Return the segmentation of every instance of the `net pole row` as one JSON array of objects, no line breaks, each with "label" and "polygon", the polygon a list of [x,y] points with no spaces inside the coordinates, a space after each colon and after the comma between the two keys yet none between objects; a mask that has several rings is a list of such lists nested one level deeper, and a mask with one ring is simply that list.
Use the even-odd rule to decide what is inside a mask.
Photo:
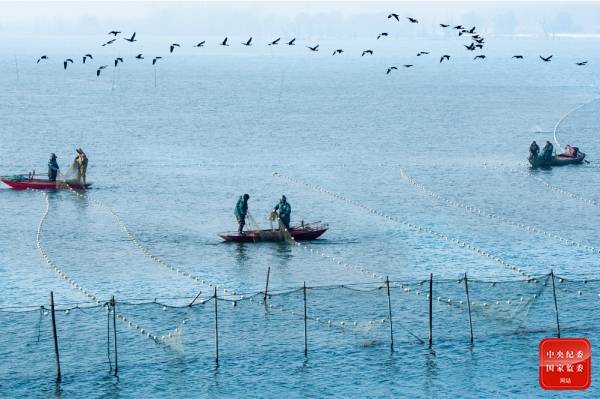
[{"label": "net pole row", "polygon": [[50,293],[50,298],[52,325],[53,337],[55,357],[56,369],[56,383],[61,383],[61,372],[58,339],[56,325],[55,308],[53,292],[52,290]]},{"label": "net pole row", "polygon": [[113,337],[114,345],[115,361],[115,365],[114,376],[118,378],[118,361],[117,340],[116,319],[116,304],[114,296],[112,296],[111,301],[112,310],[113,314]]},{"label": "net pole row", "polygon": [[264,296],[263,301],[264,299],[264,303],[266,306],[267,302],[268,291],[270,272],[270,267],[269,265],[267,272],[265,289]]},{"label": "net pole row", "polygon": [[214,303],[215,321],[215,344],[216,356],[215,361],[218,368],[219,360],[219,350],[218,329],[218,307],[217,303],[218,301],[217,294],[217,290],[215,286],[214,291],[214,299],[215,305]]},{"label": "net pole row", "polygon": [[471,305],[468,287],[468,282],[467,275],[466,271],[464,275],[465,286],[468,308],[469,321],[470,331],[470,343],[473,344],[474,340],[473,333],[472,320],[471,309]]},{"label": "net pole row", "polygon": [[306,288],[306,284],[304,281],[303,288],[303,293],[304,313],[304,354],[306,358],[308,352],[307,339],[307,309]]},{"label": "net pole row", "polygon": [[557,304],[556,290],[555,287],[555,276],[552,269],[551,268],[550,276],[551,274],[553,292],[553,296],[555,311],[556,318],[557,332],[557,337],[560,338],[560,329],[559,316]]},{"label": "net pole row", "polygon": [[388,302],[389,323],[390,325],[390,348],[393,353],[394,347],[393,328],[392,315],[391,300],[390,289],[389,276],[386,276],[386,283]]}]

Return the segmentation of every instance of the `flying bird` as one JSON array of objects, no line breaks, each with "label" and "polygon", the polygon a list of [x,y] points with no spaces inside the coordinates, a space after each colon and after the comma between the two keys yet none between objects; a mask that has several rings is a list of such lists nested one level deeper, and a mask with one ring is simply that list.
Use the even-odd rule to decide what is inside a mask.
[{"label": "flying bird", "polygon": [[332,55],[333,56],[337,54],[342,54],[344,52],[343,49],[338,49],[334,51]]},{"label": "flying bird", "polygon": [[38,65],[41,60],[46,60],[48,59],[47,55],[42,55],[37,61]]},{"label": "flying bird", "polygon": [[203,42],[200,42],[193,47],[203,47],[205,43],[205,41],[201,41]]},{"label": "flying bird", "polygon": [[114,35],[115,37],[119,34],[123,32],[120,31],[113,30],[109,32],[108,35]]},{"label": "flying bird", "polygon": [[314,52],[318,51],[319,44],[315,45],[314,47],[308,46],[306,47],[308,48],[312,51]]},{"label": "flying bird", "polygon": [[474,46],[477,48],[482,49],[483,47],[483,45],[482,44],[478,44]]},{"label": "flying bird", "polygon": [[156,56],[158,57],[154,57],[152,63],[152,65],[155,65],[157,61],[158,60],[163,58],[160,56]]},{"label": "flying bird", "polygon": [[223,41],[221,43],[222,46],[229,46],[227,43],[228,38],[226,36]]},{"label": "flying bird", "polygon": [[550,62],[552,57],[554,56],[552,55],[549,56],[545,58],[541,56],[539,56],[541,60],[542,59],[545,62]]},{"label": "flying bird", "polygon": [[387,37],[388,35],[388,33],[387,32],[383,32],[381,33],[377,36],[377,40],[381,38],[379,37]]},{"label": "flying bird", "polygon": [[420,51],[417,55],[417,56],[426,55],[430,53],[425,51]]},{"label": "flying bird", "polygon": [[392,70],[396,70],[399,69],[395,66],[392,66],[388,68],[386,74],[390,74]]},{"label": "flying bird", "polygon": [[576,62],[576,65],[580,66],[584,66],[586,65],[588,61],[583,61],[581,62]]},{"label": "flying bird", "polygon": [[408,68],[412,67],[414,65],[412,64],[404,64],[403,67]]},{"label": "flying bird", "polygon": [[279,42],[281,38],[278,38],[268,44],[269,46],[273,45],[277,45]]},{"label": "flying bird", "polygon": [[465,28],[461,25],[456,25],[458,26],[455,26],[451,29],[456,29],[461,30]]},{"label": "flying bird", "polygon": [[361,57],[365,55],[366,54],[373,55],[373,51],[371,50],[364,50],[362,53]]},{"label": "flying bird", "polygon": [[110,40],[103,44],[101,45],[104,46],[109,45],[116,41],[116,39],[111,39],[113,40]]},{"label": "flying bird", "polygon": [[474,26],[469,30],[466,32],[471,34],[475,33],[475,31],[476,27]]},{"label": "flying bird", "polygon": [[510,58],[518,59],[522,59],[525,57],[522,55],[515,55]]},{"label": "flying bird", "polygon": [[98,68],[96,73],[97,77],[99,77],[101,72],[101,70],[105,69],[108,65],[105,65],[101,66]]},{"label": "flying bird", "polygon": [[139,54],[134,58],[142,60],[143,59],[144,59],[143,55],[141,54]]},{"label": "flying bird", "polygon": [[132,36],[130,37],[132,38],[124,38],[124,40],[131,42],[131,43],[136,41],[135,36],[136,36],[136,32],[134,32]]},{"label": "flying bird", "polygon": [[69,58],[67,59],[63,62],[64,69],[66,70],[67,68],[67,66],[69,62],[72,63],[73,63],[73,60]]},{"label": "flying bird", "polygon": [[448,55],[443,55],[440,59],[440,61],[438,62],[442,63],[444,59],[449,60],[450,58],[450,56]]},{"label": "flying bird", "polygon": [[295,45],[295,42],[296,38],[294,38],[287,43],[287,44],[291,46],[291,45]]},{"label": "flying bird", "polygon": [[175,47],[181,47],[178,43],[174,43],[170,45],[170,53],[173,53]]},{"label": "flying bird", "polygon": [[407,17],[408,20],[412,23],[418,23],[418,20],[414,18],[410,17]]},{"label": "flying bird", "polygon": [[391,18],[395,18],[398,22],[399,20],[399,15],[395,13],[390,13],[387,18],[389,19]]},{"label": "flying bird", "polygon": [[464,45],[465,48],[470,51],[474,51],[475,49],[475,45],[476,44],[472,43],[471,44],[467,46],[468,45]]},{"label": "flying bird", "polygon": [[88,58],[93,60],[93,58],[91,54],[87,54],[83,56],[83,64],[87,63],[86,62],[87,57]]},{"label": "flying bird", "polygon": [[252,39],[252,37],[250,37],[247,41],[242,43],[244,46],[251,46],[252,44],[251,45]]},{"label": "flying bird", "polygon": [[116,68],[119,62],[123,63],[124,62],[123,59],[124,58],[118,57],[114,60],[114,65]]},{"label": "flying bird", "polygon": [[442,28],[446,28],[450,26],[451,25],[445,24],[439,24]]},{"label": "flying bird", "polygon": [[484,55],[478,55],[474,57],[474,60],[480,59],[484,59],[487,57]]}]

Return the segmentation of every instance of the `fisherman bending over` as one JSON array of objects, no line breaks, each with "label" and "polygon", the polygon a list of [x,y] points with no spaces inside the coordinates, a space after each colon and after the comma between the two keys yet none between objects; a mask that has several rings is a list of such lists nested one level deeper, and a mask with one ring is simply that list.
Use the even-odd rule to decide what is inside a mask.
[{"label": "fisherman bending over", "polygon": [[274,207],[273,211],[279,211],[279,217],[281,220],[286,229],[289,229],[291,214],[291,207],[289,203],[287,202],[286,197],[284,194],[281,198],[280,202]]},{"label": "fisherman bending over", "polygon": [[58,175],[59,168],[56,155],[53,152],[48,163],[48,175],[49,181],[54,182],[56,181],[57,173]]},{"label": "fisherman bending over", "polygon": [[237,219],[239,225],[238,230],[238,234],[243,234],[243,228],[245,224],[245,220],[248,210],[248,206],[247,202],[250,197],[247,193],[242,196],[240,196],[235,208],[234,212]]},{"label": "fisherman bending over", "polygon": [[529,150],[530,154],[530,157],[535,160],[537,157],[539,153],[540,149],[536,142],[537,141],[533,141],[530,146]]},{"label": "fisherman bending over", "polygon": [[546,141],[546,143],[543,149],[543,159],[548,162],[551,161],[552,157],[553,149],[553,145],[548,141]]}]

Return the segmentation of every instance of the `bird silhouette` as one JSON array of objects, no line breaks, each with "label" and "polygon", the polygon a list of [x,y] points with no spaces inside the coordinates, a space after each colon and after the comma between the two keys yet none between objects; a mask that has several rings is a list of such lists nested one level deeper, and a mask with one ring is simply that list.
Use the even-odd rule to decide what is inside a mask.
[{"label": "bird silhouette", "polygon": [[98,68],[96,73],[97,77],[99,77],[102,70],[108,67],[108,65],[103,65]]},{"label": "bird silhouette", "polygon": [[113,30],[109,32],[108,35],[114,35],[115,37],[119,34],[123,32],[120,31]]},{"label": "bird silhouette", "polygon": [[203,47],[205,43],[205,41],[201,41],[203,42],[200,42],[193,47]]},{"label": "bird silhouette", "polygon": [[481,59],[482,59],[482,60],[486,58],[486,56],[484,55],[478,55],[474,57],[474,60]]},{"label": "bird silhouette", "polygon": [[510,58],[518,59],[522,59],[525,57],[522,55],[515,55]]},{"label": "bird silhouette", "polygon": [[430,53],[425,51],[420,51],[417,55],[417,56],[426,55]]},{"label": "bird silhouette", "polygon": [[308,46],[306,47],[308,48],[312,51],[314,52],[318,51],[319,44],[315,45],[314,47]]},{"label": "bird silhouette", "polygon": [[418,20],[414,18],[410,17],[407,17],[408,20],[412,23],[418,23]]},{"label": "bird silhouette", "polygon": [[42,55],[37,61],[38,65],[40,61],[43,60],[48,60],[48,56],[46,55]]},{"label": "bird silhouette", "polygon": [[134,58],[138,59],[143,60],[144,58],[142,54],[139,54]]},{"label": "bird silhouette", "polygon": [[222,46],[229,46],[227,43],[228,38],[226,36],[223,41],[221,43]]},{"label": "bird silhouette", "polygon": [[93,58],[91,54],[85,54],[83,57],[83,64],[85,64],[87,59],[88,58],[93,60]]},{"label": "bird silhouette", "polygon": [[412,64],[404,64],[403,67],[408,68],[412,67],[414,65]]},{"label": "bird silhouette", "polygon": [[464,45],[465,48],[470,51],[474,51],[475,49],[475,45],[476,44],[472,43],[471,44],[467,46],[468,45]]},{"label": "bird silhouette", "polygon": [[475,31],[476,27],[474,26],[469,30],[466,32],[471,34],[475,33]]},{"label": "bird silhouette", "polygon": [[370,50],[365,50],[363,51],[361,56],[364,56],[366,54],[373,55],[373,51],[369,49]]},{"label": "bird silhouette", "polygon": [[104,46],[109,45],[116,41],[116,39],[112,39],[103,44],[101,45]]},{"label": "bird silhouette", "polygon": [[154,57],[152,63],[152,65],[155,65],[157,61],[158,60],[163,58],[160,56],[156,56],[158,57]]},{"label": "bird silhouette", "polygon": [[461,30],[465,28],[461,25],[456,25],[458,26],[455,26],[451,29],[456,29]]},{"label": "bird silhouette", "polygon": [[175,47],[181,47],[178,43],[174,43],[170,45],[170,53],[173,53]]},{"label": "bird silhouette", "polygon": [[442,63],[444,59],[449,60],[450,60],[450,56],[448,55],[443,55],[440,59],[440,61],[438,62]]},{"label": "bird silhouette", "polygon": [[116,68],[119,62],[123,63],[124,62],[123,59],[124,58],[118,57],[114,60],[114,65]]},{"label": "bird silhouette", "polygon": [[344,52],[343,49],[337,49],[333,52],[332,56],[336,55],[337,54],[342,54]]},{"label": "bird silhouette", "polygon": [[399,20],[399,15],[395,13],[390,13],[387,18],[389,19],[391,18],[395,18],[398,22]]},{"label": "bird silhouette", "polygon": [[395,66],[392,66],[388,68],[386,74],[388,75],[390,74],[392,70],[396,70],[399,69]]},{"label": "bird silhouette", "polygon": [[379,37],[387,37],[388,35],[388,33],[387,32],[383,32],[381,33],[377,36],[377,40],[381,38]]},{"label": "bird silhouette", "polygon": [[67,59],[63,62],[63,66],[66,71],[67,67],[67,66],[69,62],[72,63],[73,63],[73,60],[69,58]]},{"label": "bird silhouette", "polygon": [[584,66],[589,62],[587,61],[582,61],[580,62],[576,62],[576,65],[580,66]]},{"label": "bird silhouette", "polygon": [[442,28],[446,28],[450,26],[451,25],[445,24],[439,24]]},{"label": "bird silhouette", "polygon": [[124,40],[131,42],[131,43],[136,41],[135,36],[136,36],[136,32],[134,32],[132,36],[130,37],[132,38],[124,38]]},{"label": "bird silhouette", "polygon": [[250,37],[247,41],[242,43],[244,46],[251,46],[252,44],[251,45],[252,39],[252,37]]},{"label": "bird silhouette", "polygon": [[542,59],[545,62],[550,62],[552,57],[554,56],[552,55],[549,56],[545,58],[541,56],[539,56],[541,60]]},{"label": "bird silhouette", "polygon": [[279,43],[280,39],[281,38],[278,38],[274,40],[268,44],[269,46],[276,45]]},{"label": "bird silhouette", "polygon": [[480,49],[484,48],[483,47],[483,45],[482,44],[478,44],[474,46],[477,48]]},{"label": "bird silhouette", "polygon": [[287,43],[287,44],[291,46],[291,45],[295,45],[295,42],[296,38],[294,38]]}]

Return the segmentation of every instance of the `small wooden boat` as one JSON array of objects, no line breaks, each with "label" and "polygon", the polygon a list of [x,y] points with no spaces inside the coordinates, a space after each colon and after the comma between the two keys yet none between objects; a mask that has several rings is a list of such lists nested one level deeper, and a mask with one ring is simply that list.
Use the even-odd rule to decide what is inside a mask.
[{"label": "small wooden boat", "polygon": [[544,167],[558,166],[562,166],[572,164],[579,164],[583,162],[585,158],[586,154],[582,152],[578,152],[576,157],[569,156],[564,154],[559,154],[554,156],[548,161],[544,159],[539,155],[534,158],[530,156],[528,159],[529,162],[533,168]]},{"label": "small wooden boat", "polygon": [[[237,232],[227,232],[218,234],[220,237],[227,242],[247,243],[258,242],[271,242],[284,241],[288,238],[286,232],[276,229],[266,229],[262,230],[254,230],[244,231],[242,235]],[[313,240],[319,237],[327,231],[329,227],[327,224],[310,223],[299,226],[293,226],[288,229],[289,235],[297,241]]]},{"label": "small wooden boat", "polygon": [[66,189],[70,188],[78,190],[91,188],[91,183],[83,184],[76,180],[54,181],[50,181],[47,179],[43,179],[35,178],[30,175],[14,175],[12,176],[1,176],[0,181],[14,189],[20,190],[31,189],[51,190]]}]

